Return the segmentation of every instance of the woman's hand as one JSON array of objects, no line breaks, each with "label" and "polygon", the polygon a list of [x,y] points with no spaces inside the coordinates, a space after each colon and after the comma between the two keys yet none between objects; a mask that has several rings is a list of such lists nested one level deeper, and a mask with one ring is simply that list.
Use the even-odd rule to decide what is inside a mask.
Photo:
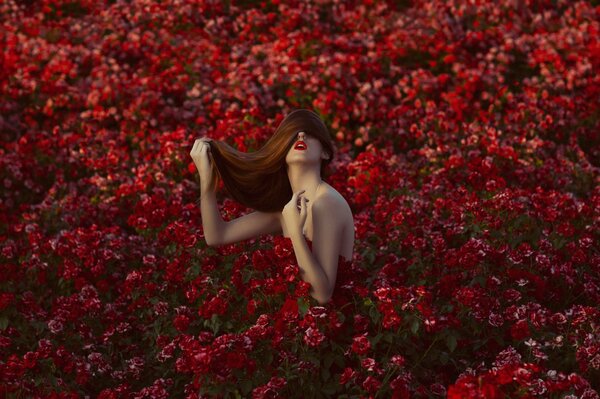
[{"label": "woman's hand", "polygon": [[200,176],[201,190],[202,194],[207,191],[212,178],[213,173],[210,156],[210,146],[209,142],[213,140],[209,138],[200,138],[195,141],[192,149],[190,155],[192,158]]},{"label": "woman's hand", "polygon": [[[283,207],[282,216],[284,221],[285,227],[289,234],[294,234],[291,232],[295,231],[302,234],[304,225],[307,217],[307,209],[306,202],[309,201],[304,195],[305,190],[301,190],[301,191],[294,193],[290,201]],[[300,199],[300,205],[297,204]]]}]

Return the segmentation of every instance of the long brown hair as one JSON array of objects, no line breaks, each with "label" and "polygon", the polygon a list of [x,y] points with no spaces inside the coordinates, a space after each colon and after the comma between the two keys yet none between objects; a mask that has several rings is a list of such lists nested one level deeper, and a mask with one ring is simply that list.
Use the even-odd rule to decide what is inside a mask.
[{"label": "long brown hair", "polygon": [[245,153],[239,151],[222,141],[210,140],[213,169],[218,173],[214,173],[210,186],[211,191],[215,189],[218,176],[222,179],[226,189],[235,200],[249,208],[265,212],[281,211],[285,205],[292,198],[292,191],[287,172],[286,155],[296,139],[299,131],[303,131],[319,140],[325,152],[329,155],[329,159],[322,159],[321,166],[321,175],[323,176],[334,155],[334,147],[328,129],[318,114],[310,110],[304,109],[295,109],[283,119],[271,138],[258,151]]}]

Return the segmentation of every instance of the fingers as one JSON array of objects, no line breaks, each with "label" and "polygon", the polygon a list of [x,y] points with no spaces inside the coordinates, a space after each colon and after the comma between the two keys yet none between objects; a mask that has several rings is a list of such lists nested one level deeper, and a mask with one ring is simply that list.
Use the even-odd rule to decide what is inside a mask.
[{"label": "fingers", "polygon": [[303,206],[306,207],[306,204],[311,201],[304,196],[305,189],[293,193],[292,197],[288,204],[290,205],[288,206],[294,206],[297,210],[298,208],[302,209]]},{"label": "fingers", "polygon": [[201,148],[201,153],[204,157],[205,159],[210,161],[212,157],[211,158],[211,153],[210,146],[207,144],[206,143],[202,149]]},{"label": "fingers", "polygon": [[300,197],[300,202],[301,206],[303,204],[305,205],[309,200],[304,196],[306,195],[302,194],[298,196]]},{"label": "fingers", "polygon": [[307,207],[306,202],[309,201],[305,198],[307,197],[302,197],[301,200],[301,205],[300,214],[302,220],[306,215],[307,213]]},{"label": "fingers", "polygon": [[210,144],[209,144],[212,140],[212,139],[204,137],[204,138],[199,139],[203,146],[208,147],[209,151],[210,149]]},{"label": "fingers", "polygon": [[190,155],[193,155],[194,151],[195,151],[199,144],[199,140],[196,140],[194,143],[192,148],[190,152]]},{"label": "fingers", "polygon": [[197,139],[199,140],[196,140],[191,151],[190,152],[190,156],[194,157],[200,155],[207,154],[205,153],[210,153],[210,148],[209,144],[205,141],[201,140]]},{"label": "fingers", "polygon": [[310,200],[305,197],[304,194],[306,190],[304,189],[302,189],[293,194],[291,201],[296,203],[297,205],[302,198],[309,202]]},{"label": "fingers", "polygon": [[300,190],[299,192],[293,193],[291,201],[293,204],[297,204],[298,202],[298,196],[306,191],[304,190]]},{"label": "fingers", "polygon": [[208,146],[210,151],[210,146],[208,143],[212,141],[214,141],[210,138],[206,137],[202,137],[195,140],[192,148],[191,152],[195,152],[194,151],[205,146]]},{"label": "fingers", "polygon": [[199,150],[204,145],[204,141],[201,139],[196,139],[194,143],[190,154],[191,154]]},{"label": "fingers", "polygon": [[207,147],[209,146],[207,144],[200,149],[200,154],[203,165],[207,165],[207,168],[210,162],[210,156],[209,158],[210,151]]},{"label": "fingers", "polygon": [[306,207],[306,203],[310,201],[310,200],[306,198],[304,194],[305,190],[301,190],[296,193],[296,197],[295,198],[293,197],[291,201],[296,207],[296,208],[300,210],[303,208],[301,207]]}]

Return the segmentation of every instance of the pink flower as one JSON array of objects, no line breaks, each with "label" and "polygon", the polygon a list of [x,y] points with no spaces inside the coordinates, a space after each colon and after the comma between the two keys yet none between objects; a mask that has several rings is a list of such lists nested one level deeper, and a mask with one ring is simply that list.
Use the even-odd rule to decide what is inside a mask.
[{"label": "pink flower", "polygon": [[51,332],[55,334],[63,330],[64,326],[62,320],[58,319],[54,319],[49,322],[48,321],[48,326]]},{"label": "pink flower", "polygon": [[398,367],[402,367],[404,365],[406,361],[404,357],[400,355],[395,355],[391,357],[390,362],[391,363],[396,366]]}]

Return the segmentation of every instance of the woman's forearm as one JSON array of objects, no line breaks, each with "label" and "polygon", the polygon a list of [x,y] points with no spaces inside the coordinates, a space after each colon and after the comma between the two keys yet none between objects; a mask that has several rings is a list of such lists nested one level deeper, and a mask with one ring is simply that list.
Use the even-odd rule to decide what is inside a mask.
[{"label": "woman's forearm", "polygon": [[207,190],[201,193],[201,213],[203,229],[206,242],[210,246],[219,245],[226,223],[221,217],[216,198],[216,192]]},{"label": "woman's forearm", "polygon": [[330,299],[329,284],[328,278],[322,267],[315,258],[310,250],[306,241],[301,231],[290,232],[290,238],[292,242],[300,271],[300,275],[303,280],[311,284],[311,289],[309,293],[321,304],[327,303]]}]

